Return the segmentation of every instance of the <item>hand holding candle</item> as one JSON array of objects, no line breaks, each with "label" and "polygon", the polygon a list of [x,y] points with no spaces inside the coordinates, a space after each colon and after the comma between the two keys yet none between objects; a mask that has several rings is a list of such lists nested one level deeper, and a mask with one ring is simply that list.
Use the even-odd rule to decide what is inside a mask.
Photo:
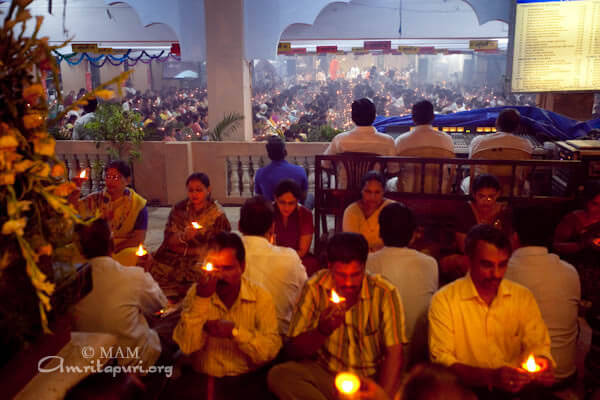
[{"label": "hand holding candle", "polygon": [[523,362],[521,366],[523,370],[527,371],[533,379],[535,381],[545,386],[550,386],[555,383],[555,380],[552,366],[549,360],[543,357],[536,357],[531,353],[528,358]]},{"label": "hand holding candle", "polygon": [[343,373],[338,373],[335,379],[335,384],[336,388],[342,399],[350,399],[354,398],[360,388],[361,383],[359,378],[355,374],[348,372],[341,372]]},{"label": "hand holding candle", "polygon": [[78,176],[74,176],[72,179],[73,182],[80,188],[83,184],[85,182],[88,180],[89,180],[87,169],[82,169]]}]

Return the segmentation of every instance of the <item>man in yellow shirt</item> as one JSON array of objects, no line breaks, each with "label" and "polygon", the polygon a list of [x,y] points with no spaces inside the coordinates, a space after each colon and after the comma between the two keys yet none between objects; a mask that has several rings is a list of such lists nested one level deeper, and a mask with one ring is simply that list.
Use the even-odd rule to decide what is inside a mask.
[{"label": "man in yellow shirt", "polygon": [[199,274],[198,282],[192,286],[183,302],[181,317],[172,337],[190,362],[194,372],[188,372],[174,384],[173,392],[169,392],[173,398],[186,398],[186,393],[177,393],[177,389],[192,390],[194,395],[202,398],[203,383],[211,382],[209,377],[215,378],[215,398],[248,398],[257,392],[262,393],[266,391],[265,372],[260,369],[276,357],[281,345],[275,308],[271,295],[267,291],[242,276],[245,266],[245,251],[242,240],[236,234],[223,232],[216,236],[214,249],[208,252],[203,269]]},{"label": "man in yellow shirt", "polygon": [[[554,382],[553,368],[554,364],[550,351],[550,337],[532,293],[524,287],[513,282],[503,279],[511,252],[510,243],[505,234],[489,225],[477,225],[469,231],[466,240],[465,251],[470,261],[470,271],[468,275],[444,287],[433,296],[429,312],[429,343],[431,360],[447,366],[466,384],[482,391],[483,397],[504,392],[515,393],[535,389],[540,385],[549,386]],[[544,368],[536,373],[525,372],[520,366],[530,354],[534,355],[536,362]]]}]

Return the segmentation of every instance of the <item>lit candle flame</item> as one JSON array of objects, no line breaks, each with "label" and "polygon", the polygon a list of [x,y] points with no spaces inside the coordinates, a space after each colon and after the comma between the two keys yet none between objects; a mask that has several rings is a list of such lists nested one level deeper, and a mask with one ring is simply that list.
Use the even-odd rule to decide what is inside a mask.
[{"label": "lit candle flame", "polygon": [[338,295],[335,290],[332,289],[331,294],[331,301],[336,304],[338,304],[346,300],[347,299],[343,297]]},{"label": "lit candle flame", "polygon": [[79,175],[79,178],[83,179],[87,179],[87,171],[85,168],[84,171],[83,169]]},{"label": "lit candle flame", "polygon": [[537,364],[533,355],[534,354],[530,354],[526,361],[522,364],[522,368],[528,371],[529,372],[537,372],[541,370],[541,366]]},{"label": "lit candle flame", "polygon": [[201,229],[202,227],[202,225],[201,225],[197,222],[194,221],[191,223],[194,229]]},{"label": "lit candle flame", "polygon": [[360,380],[355,374],[346,372],[342,372],[337,375],[335,379],[335,384],[338,391],[346,395],[351,395],[355,393],[359,390],[360,386]]},{"label": "lit candle flame", "polygon": [[145,256],[147,253],[147,252],[144,248],[142,244],[140,244],[136,252],[136,255],[139,257]]},{"label": "lit candle flame", "polygon": [[600,236],[599,238],[595,238],[592,242],[595,246],[599,246],[600,248]]},{"label": "lit candle flame", "polygon": [[214,270],[214,267],[212,263],[208,262],[204,267],[202,267],[205,271],[209,272]]}]

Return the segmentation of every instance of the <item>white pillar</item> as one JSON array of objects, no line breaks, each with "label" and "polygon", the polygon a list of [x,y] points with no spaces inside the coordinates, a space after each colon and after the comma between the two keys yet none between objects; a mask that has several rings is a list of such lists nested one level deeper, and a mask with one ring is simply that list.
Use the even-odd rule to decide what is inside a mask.
[{"label": "white pillar", "polygon": [[244,48],[244,0],[205,0],[206,28],[208,96],[208,118],[209,128],[213,129],[222,119],[226,114],[237,113],[245,116],[235,133],[229,131],[224,140],[247,141],[252,140],[251,82],[248,63],[245,59]]}]

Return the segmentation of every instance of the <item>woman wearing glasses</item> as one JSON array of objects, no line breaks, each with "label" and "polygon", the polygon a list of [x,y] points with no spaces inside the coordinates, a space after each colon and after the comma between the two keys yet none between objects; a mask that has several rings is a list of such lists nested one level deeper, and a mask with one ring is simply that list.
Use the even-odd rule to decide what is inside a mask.
[{"label": "woman wearing glasses", "polygon": [[450,281],[464,275],[468,268],[468,262],[463,254],[465,249],[465,239],[468,231],[474,226],[480,224],[489,224],[503,231],[511,238],[511,242],[515,244],[515,236],[512,226],[512,210],[505,204],[497,201],[501,192],[501,185],[495,176],[487,174],[482,174],[475,177],[472,188],[473,192],[470,200],[455,212],[454,234],[457,249],[460,253],[447,256],[440,261],[441,280]]},{"label": "woman wearing glasses", "polygon": [[[113,258],[125,266],[135,266],[137,262],[136,250],[139,245],[144,242],[148,223],[148,212],[145,199],[139,195],[132,189],[127,186],[131,176],[131,170],[126,162],[119,160],[108,162],[105,168],[105,187],[103,191],[95,192],[79,200],[79,191],[75,191],[70,199],[84,219],[98,215],[108,221],[114,240]],[[80,185],[80,181],[76,182]]]}]

